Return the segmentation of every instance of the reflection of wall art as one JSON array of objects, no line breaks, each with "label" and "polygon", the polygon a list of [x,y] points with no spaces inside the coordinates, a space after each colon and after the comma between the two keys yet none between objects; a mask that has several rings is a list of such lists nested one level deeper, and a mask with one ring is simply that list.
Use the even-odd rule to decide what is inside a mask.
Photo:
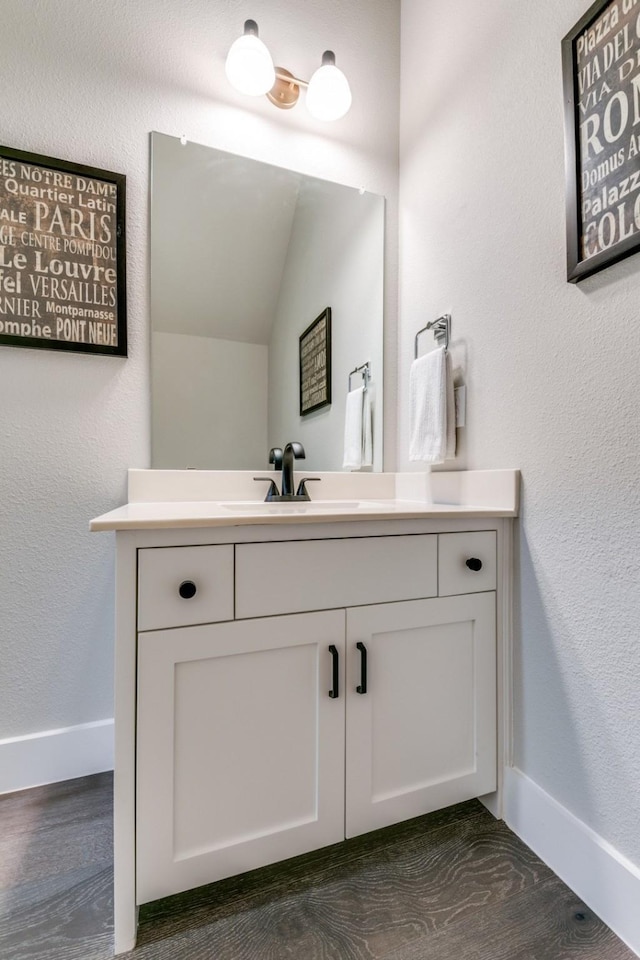
[{"label": "reflection of wall art", "polygon": [[125,215],[125,176],[0,146],[0,344],[126,356]]},{"label": "reflection of wall art", "polygon": [[597,0],[562,42],[565,116],[567,235],[568,281],[575,282],[635,252],[640,246],[640,134],[638,124],[640,105],[640,18],[637,0]]},{"label": "reflection of wall art", "polygon": [[327,307],[302,334],[299,339],[300,388],[300,416],[305,415],[331,403],[331,308]]}]

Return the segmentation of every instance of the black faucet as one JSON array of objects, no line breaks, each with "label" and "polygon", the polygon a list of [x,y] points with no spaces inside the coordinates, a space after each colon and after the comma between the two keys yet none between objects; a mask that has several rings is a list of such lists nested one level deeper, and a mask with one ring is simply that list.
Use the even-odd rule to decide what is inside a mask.
[{"label": "black faucet", "polygon": [[282,461],[282,474],[281,497],[294,496],[294,459],[304,459],[306,455],[303,445],[298,442],[290,442],[285,445]]},{"label": "black faucet", "polygon": [[265,500],[274,502],[309,501],[310,497],[306,488],[306,483],[312,480],[318,480],[319,478],[310,477],[302,479],[295,494],[293,493],[294,485],[294,459],[305,459],[305,453],[303,445],[298,442],[290,442],[285,445],[284,454],[280,448],[272,448],[269,455],[269,462],[274,464],[275,469],[282,465],[282,478],[281,493],[279,493],[275,481],[270,477],[254,477],[254,480],[267,480],[270,485]]},{"label": "black faucet", "polygon": [[281,448],[276,447],[269,450],[269,464],[273,464],[274,471],[280,470],[282,467],[283,452]]}]

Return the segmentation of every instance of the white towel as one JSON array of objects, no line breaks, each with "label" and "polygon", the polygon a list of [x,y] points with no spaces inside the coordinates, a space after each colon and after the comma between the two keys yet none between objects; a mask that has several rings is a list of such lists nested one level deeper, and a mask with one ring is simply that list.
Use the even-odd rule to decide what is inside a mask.
[{"label": "white towel", "polygon": [[411,431],[409,460],[437,464],[455,457],[456,442],[455,427],[455,406],[452,365],[450,356],[445,348],[441,347],[415,360],[410,370],[410,407]]},{"label": "white towel", "polygon": [[373,419],[372,388],[370,384],[364,389],[363,402],[362,452],[362,467],[371,467],[373,464]]},{"label": "white towel", "polygon": [[367,465],[371,465],[372,447],[371,428],[371,405],[364,386],[361,386],[347,393],[345,417],[344,452],[343,469],[356,470]]}]

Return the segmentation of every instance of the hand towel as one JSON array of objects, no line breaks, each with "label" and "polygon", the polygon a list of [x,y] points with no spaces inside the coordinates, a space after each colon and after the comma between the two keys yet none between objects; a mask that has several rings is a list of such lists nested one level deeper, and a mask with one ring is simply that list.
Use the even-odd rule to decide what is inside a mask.
[{"label": "hand towel", "polygon": [[373,419],[372,388],[370,384],[364,389],[363,402],[362,450],[362,467],[371,467],[373,464]]},{"label": "hand towel", "polygon": [[446,405],[447,427],[445,455],[443,459],[448,460],[454,459],[456,455],[456,421],[455,394],[452,359],[449,352],[445,350],[446,356]]},{"label": "hand towel", "polygon": [[345,417],[344,452],[343,468],[353,470],[360,469],[363,464],[363,427],[364,399],[365,391],[363,385],[347,393]]},{"label": "hand towel", "polygon": [[455,457],[455,407],[452,364],[450,356],[445,348],[441,347],[415,360],[410,370],[410,409],[411,431],[409,457],[410,461],[423,461],[434,465]]}]

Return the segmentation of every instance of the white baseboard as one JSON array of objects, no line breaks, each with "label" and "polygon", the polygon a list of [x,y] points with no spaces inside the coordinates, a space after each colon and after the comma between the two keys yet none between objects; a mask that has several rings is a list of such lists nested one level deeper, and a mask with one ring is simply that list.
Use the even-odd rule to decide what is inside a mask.
[{"label": "white baseboard", "polygon": [[0,794],[80,777],[113,769],[114,751],[114,723],[112,718],[61,729],[45,731],[25,736],[0,740]]},{"label": "white baseboard", "polygon": [[571,813],[520,771],[514,768],[507,768],[505,775],[504,817],[509,827],[600,917],[633,952],[640,956],[640,870],[609,843]]}]

